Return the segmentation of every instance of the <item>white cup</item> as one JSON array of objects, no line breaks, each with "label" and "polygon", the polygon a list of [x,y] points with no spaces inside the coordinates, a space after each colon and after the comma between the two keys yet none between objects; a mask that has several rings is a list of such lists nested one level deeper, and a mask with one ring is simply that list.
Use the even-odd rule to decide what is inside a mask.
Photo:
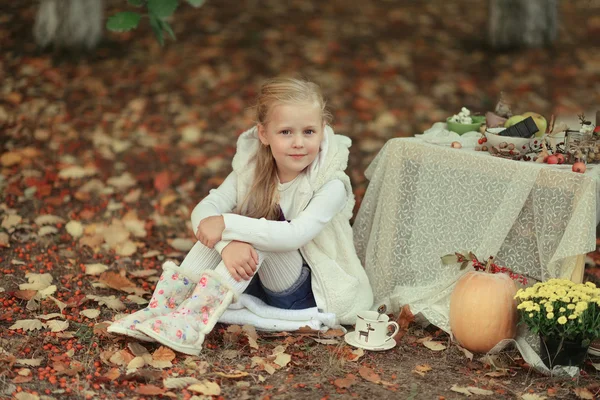
[{"label": "white cup", "polygon": [[[355,326],[355,341],[361,344],[372,347],[380,346],[392,339],[399,332],[399,325],[393,321],[389,321],[389,317],[385,314],[380,314],[375,311],[362,311],[357,313],[357,318]],[[390,335],[388,328],[389,326],[393,326],[395,329]]]}]

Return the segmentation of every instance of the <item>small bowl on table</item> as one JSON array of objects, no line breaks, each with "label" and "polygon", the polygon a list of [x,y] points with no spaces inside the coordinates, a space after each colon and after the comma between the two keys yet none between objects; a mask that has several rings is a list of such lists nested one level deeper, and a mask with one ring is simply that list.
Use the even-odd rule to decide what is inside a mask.
[{"label": "small bowl on table", "polygon": [[[507,128],[488,128],[485,132],[485,136],[487,140],[485,144],[488,148],[488,151],[493,154],[498,154],[492,149],[495,148],[502,152],[509,153],[508,145],[513,144],[514,147],[513,152],[514,155],[522,155],[528,151],[532,138],[527,138],[504,136],[498,134]],[[505,142],[507,146],[502,149],[500,145]]]},{"label": "small bowl on table", "polygon": [[474,131],[478,132],[481,126],[485,121],[485,116],[473,116],[472,119],[473,123],[469,124],[463,124],[456,122],[450,121],[450,116],[446,121],[448,129],[449,130],[458,134],[461,135],[467,132]]}]

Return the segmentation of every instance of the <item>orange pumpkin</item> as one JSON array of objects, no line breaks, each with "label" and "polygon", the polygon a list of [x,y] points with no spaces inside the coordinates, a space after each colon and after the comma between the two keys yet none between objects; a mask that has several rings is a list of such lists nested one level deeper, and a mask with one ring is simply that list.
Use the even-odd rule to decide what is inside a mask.
[{"label": "orange pumpkin", "polygon": [[463,347],[471,351],[484,353],[489,351],[501,340],[515,337],[518,317],[516,300],[514,298],[517,288],[513,280],[507,275],[502,273],[494,274],[483,272],[473,271],[465,274],[458,282],[452,293],[450,301],[450,325],[453,336]]}]

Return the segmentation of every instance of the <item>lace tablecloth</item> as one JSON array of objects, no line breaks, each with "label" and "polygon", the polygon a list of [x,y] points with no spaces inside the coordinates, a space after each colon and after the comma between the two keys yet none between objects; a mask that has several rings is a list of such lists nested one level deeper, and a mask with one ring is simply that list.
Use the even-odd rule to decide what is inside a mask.
[{"label": "lace tablecloth", "polygon": [[528,162],[520,162],[494,157],[485,152],[476,152],[471,149],[458,149],[427,143],[415,137],[389,140],[365,172],[370,183],[353,226],[356,250],[367,272],[376,300],[375,305],[387,304],[389,312],[397,312],[403,304],[409,304],[414,314],[420,313],[432,323],[449,333],[449,296],[456,282],[464,272],[457,267],[441,265],[440,256],[458,251],[472,251],[481,259],[495,255],[497,263],[541,280],[556,277],[571,277],[577,256],[595,250],[596,204],[598,168],[589,168],[585,175],[570,172],[571,166],[553,166]]}]

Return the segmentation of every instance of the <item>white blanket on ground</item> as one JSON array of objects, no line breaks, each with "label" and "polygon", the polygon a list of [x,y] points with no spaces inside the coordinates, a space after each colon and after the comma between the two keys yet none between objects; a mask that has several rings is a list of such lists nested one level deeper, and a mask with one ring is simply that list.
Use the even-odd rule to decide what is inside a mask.
[{"label": "white blanket on ground", "polygon": [[222,323],[242,325],[254,325],[258,330],[269,331],[296,331],[303,327],[308,327],[311,329],[325,331],[332,328],[346,330],[337,323],[335,314],[320,312],[316,307],[299,310],[286,310],[270,306],[256,297],[246,294],[242,294],[237,302],[230,305],[218,321]]}]

